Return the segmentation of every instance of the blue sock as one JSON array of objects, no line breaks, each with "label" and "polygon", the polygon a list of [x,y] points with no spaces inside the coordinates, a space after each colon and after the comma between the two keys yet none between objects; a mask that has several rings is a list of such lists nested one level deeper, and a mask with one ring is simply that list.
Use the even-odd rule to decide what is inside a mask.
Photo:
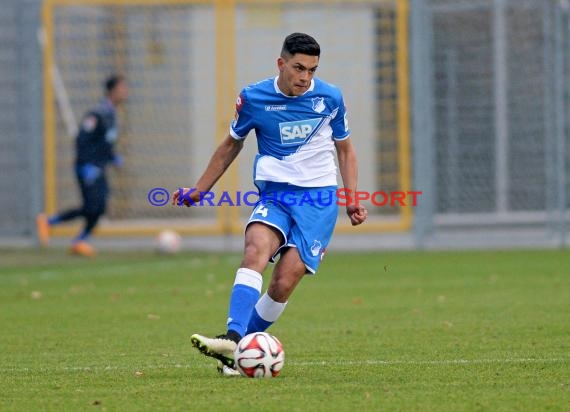
[{"label": "blue sock", "polygon": [[280,317],[284,310],[287,302],[283,303],[274,301],[266,292],[256,304],[249,321],[247,329],[247,333],[262,332],[266,330]]},{"label": "blue sock", "polygon": [[53,225],[58,224],[60,222],[60,218],[59,215],[55,215],[50,217],[49,217],[47,221],[50,226]]},{"label": "blue sock", "polygon": [[227,327],[228,330],[232,330],[236,332],[242,337],[246,334],[248,323],[255,305],[259,298],[262,286],[262,278],[261,274],[253,270],[245,268],[238,268],[230,299]]},{"label": "blue sock", "polygon": [[265,320],[260,316],[256,308],[255,307],[251,315],[247,329],[247,333],[263,332],[269,328],[273,323]]},{"label": "blue sock", "polygon": [[79,235],[74,238],[73,243],[78,243],[76,242],[84,241],[89,238],[90,234],[89,233],[85,233],[85,231],[82,231]]}]

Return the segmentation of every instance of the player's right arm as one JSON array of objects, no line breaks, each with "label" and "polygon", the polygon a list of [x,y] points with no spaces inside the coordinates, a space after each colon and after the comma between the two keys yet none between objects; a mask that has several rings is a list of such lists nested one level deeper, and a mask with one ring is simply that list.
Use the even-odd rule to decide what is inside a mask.
[{"label": "player's right arm", "polygon": [[[189,195],[180,200],[188,207],[199,202],[201,192],[208,192],[224,173],[242,149],[244,144],[244,140],[247,136],[250,130],[254,128],[254,121],[253,112],[245,89],[243,89],[236,101],[234,119],[230,127],[230,132],[217,148],[210,160],[204,172]],[[172,205],[179,205],[179,197],[192,189],[182,187],[182,191],[178,190],[171,195]]]},{"label": "player's right arm", "polygon": [[[195,185],[195,190],[188,196],[196,205],[200,200],[200,193],[209,191],[221,177],[238,155],[242,149],[244,144],[244,140],[237,140],[229,134],[217,148],[210,160],[204,172]],[[171,196],[171,200],[172,205],[178,205],[179,197],[181,194],[180,190],[176,190]],[[188,208],[192,204],[184,198],[183,202]],[[187,193],[191,188],[182,188],[182,194]]]}]

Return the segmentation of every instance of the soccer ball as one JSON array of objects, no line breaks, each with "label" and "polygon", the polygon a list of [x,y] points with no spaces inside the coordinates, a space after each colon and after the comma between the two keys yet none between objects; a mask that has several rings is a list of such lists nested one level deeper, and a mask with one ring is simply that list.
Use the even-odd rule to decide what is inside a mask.
[{"label": "soccer ball", "polygon": [[276,377],[280,372],[283,366],[285,354],[281,343],[276,337],[264,332],[256,332],[247,335],[240,340],[234,353],[235,359],[235,364],[238,371],[244,376],[252,378],[267,378]]},{"label": "soccer ball", "polygon": [[165,254],[172,254],[176,253],[180,250],[181,244],[181,238],[179,234],[174,231],[170,230],[162,230],[156,238],[156,249],[158,253]]}]

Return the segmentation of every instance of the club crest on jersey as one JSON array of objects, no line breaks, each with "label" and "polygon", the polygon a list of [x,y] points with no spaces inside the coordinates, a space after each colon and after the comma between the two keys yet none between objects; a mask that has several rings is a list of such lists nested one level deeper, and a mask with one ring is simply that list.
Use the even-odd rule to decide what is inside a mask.
[{"label": "club crest on jersey", "polygon": [[279,123],[280,135],[282,144],[287,145],[296,145],[301,144],[307,140],[317,128],[322,119],[318,118],[313,119],[307,119],[303,120]]},{"label": "club crest on jersey", "polygon": [[93,131],[97,125],[97,118],[93,115],[89,115],[83,120],[82,124],[82,128],[85,132],[89,133]]},{"label": "club crest on jersey", "polygon": [[318,256],[321,251],[322,245],[320,241],[316,240],[315,239],[311,247],[311,253],[314,257]]},{"label": "club crest on jersey", "polygon": [[324,103],[324,98],[322,97],[314,97],[316,98],[312,98],[312,108],[315,112],[320,113],[324,111],[326,107]]}]

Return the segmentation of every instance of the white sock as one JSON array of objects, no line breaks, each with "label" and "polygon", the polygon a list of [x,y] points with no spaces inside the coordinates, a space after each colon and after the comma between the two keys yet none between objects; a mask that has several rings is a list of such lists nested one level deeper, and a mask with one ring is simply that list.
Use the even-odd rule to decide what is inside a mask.
[{"label": "white sock", "polygon": [[256,304],[255,308],[260,317],[265,321],[273,323],[278,319],[285,309],[287,302],[282,303],[274,301],[266,292],[263,295]]}]

